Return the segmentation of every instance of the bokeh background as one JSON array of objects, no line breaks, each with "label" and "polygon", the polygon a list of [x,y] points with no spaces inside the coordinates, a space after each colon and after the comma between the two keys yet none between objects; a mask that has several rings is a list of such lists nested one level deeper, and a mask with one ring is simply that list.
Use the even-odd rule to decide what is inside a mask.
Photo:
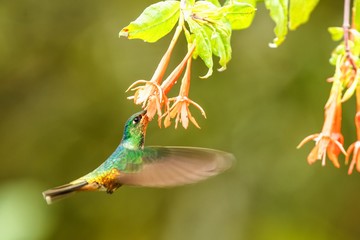
[{"label": "bokeh background", "polygon": [[[108,239],[155,240],[237,240],[360,239],[359,173],[349,176],[341,158],[342,168],[336,169],[328,162],[326,167],[306,165],[306,157],[313,145],[309,144],[300,150],[295,148],[302,138],[321,129],[323,118],[323,108],[331,87],[325,80],[334,73],[328,62],[331,51],[336,46],[327,32],[328,26],[342,26],[342,1],[320,1],[308,24],[289,34],[285,43],[277,49],[269,49],[268,44],[272,39],[274,25],[261,2],[258,6],[258,11],[251,29],[233,32],[233,58],[225,72],[215,73],[210,79],[202,80],[196,77],[207,73],[202,61],[195,61],[190,97],[204,107],[208,116],[207,121],[193,109],[202,129],[159,129],[154,121],[148,130],[146,145],[185,145],[215,148],[233,152],[237,158],[237,163],[230,171],[202,183],[170,189],[159,189],[123,187],[111,195],[100,193],[82,193],[50,206],[46,205],[40,193],[45,189],[68,182],[95,168],[112,152],[120,141],[124,123],[129,116],[140,109],[126,98],[125,90],[134,80],[150,78],[169,42],[170,36],[154,44],[118,38],[119,30],[137,17],[144,8],[155,1],[82,1],[6,0],[0,2],[0,187],[0,240],[86,239],[93,240]],[[343,129],[347,146],[355,139],[355,131],[353,125],[355,107],[352,99],[344,105]],[[171,67],[175,66],[183,57],[185,46],[183,38],[172,57]]]}]

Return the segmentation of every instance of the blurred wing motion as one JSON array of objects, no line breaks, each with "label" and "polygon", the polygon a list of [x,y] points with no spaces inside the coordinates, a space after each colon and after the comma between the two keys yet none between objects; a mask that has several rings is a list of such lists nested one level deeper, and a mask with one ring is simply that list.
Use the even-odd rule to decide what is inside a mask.
[{"label": "blurred wing motion", "polygon": [[212,149],[189,147],[144,147],[143,166],[140,171],[132,173],[122,173],[118,180],[124,185],[128,185],[150,187],[170,187],[193,183],[203,180],[216,175],[230,168],[235,159],[232,154]]},{"label": "blurred wing motion", "polygon": [[229,169],[234,161],[234,156],[229,153],[211,149],[188,147],[145,147],[143,151],[141,160],[135,163],[130,159],[117,160],[120,161],[129,161],[130,168],[122,171],[113,166],[104,171],[100,171],[96,170],[87,175],[68,184],[53,188],[42,193],[48,204],[61,199],[79,191],[89,191],[106,190],[109,194],[122,185],[126,185],[150,187],[170,187],[193,183],[203,180]]}]

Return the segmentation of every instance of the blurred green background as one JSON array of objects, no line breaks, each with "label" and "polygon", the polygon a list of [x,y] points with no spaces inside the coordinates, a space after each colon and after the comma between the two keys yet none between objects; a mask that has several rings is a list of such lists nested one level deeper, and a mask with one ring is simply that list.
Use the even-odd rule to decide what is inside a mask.
[{"label": "blurred green background", "polygon": [[[155,1],[61,1],[9,0],[0,2],[0,102],[1,106],[0,131],[0,240],[87,239],[91,240],[110,239],[202,240],[333,239],[359,239],[360,199],[358,172],[349,177],[341,157],[342,168],[336,169],[328,162],[324,169],[319,162],[311,167],[306,164],[306,156],[314,144],[309,144],[299,151],[295,147],[302,138],[321,129],[323,118],[323,108],[331,86],[324,80],[333,74],[333,67],[327,62],[334,46],[326,27],[342,25],[342,1],[320,1],[308,24],[289,34],[285,43],[277,49],[269,49],[268,44],[273,38],[273,24],[261,2],[252,28],[232,34],[233,58],[225,72],[215,74],[206,81],[196,77],[207,73],[202,61],[195,61],[190,97],[206,110],[209,119],[204,120],[197,111],[192,110],[202,128],[159,129],[153,121],[148,130],[146,145],[185,145],[215,148],[233,152],[237,158],[237,163],[230,171],[202,183],[170,189],[159,189],[123,187],[112,195],[101,193],[82,193],[50,206],[46,205],[40,193],[45,189],[68,182],[97,167],[115,148],[120,141],[124,123],[129,116],[141,108],[126,99],[125,89],[137,79],[149,79],[156,67],[170,40],[169,36],[152,45],[138,40],[117,39],[119,30],[137,17],[144,8]],[[354,140],[355,134],[353,123],[355,108],[353,100],[345,103],[343,121],[346,147]],[[184,55],[184,38],[175,50],[171,63],[173,68]]]}]

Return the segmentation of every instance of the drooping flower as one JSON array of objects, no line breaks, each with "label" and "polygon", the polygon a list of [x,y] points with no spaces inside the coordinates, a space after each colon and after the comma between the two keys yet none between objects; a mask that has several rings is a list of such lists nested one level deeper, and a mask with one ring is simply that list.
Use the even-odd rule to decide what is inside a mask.
[{"label": "drooping flower", "polygon": [[[186,60],[186,68],[185,73],[182,79],[181,84],[179,95],[176,97],[168,99],[168,103],[173,102],[172,106],[168,107],[168,111],[165,114],[164,126],[167,127],[171,125],[171,118],[175,118],[175,128],[177,128],[179,122],[181,122],[183,127],[187,129],[190,120],[196,127],[200,128],[200,127],[191,113],[189,109],[189,105],[191,104],[198,108],[204,117],[206,118],[205,112],[200,105],[188,98],[189,90],[190,86],[191,72],[191,68],[192,58],[188,57],[183,59]],[[195,46],[192,46],[189,51],[187,55],[191,56]],[[168,84],[165,84],[163,87],[164,91],[166,91]]]},{"label": "drooping flower", "polygon": [[[163,97],[163,93],[161,88],[157,83],[150,81],[143,80],[139,80],[135,82],[125,91],[133,90],[131,91],[136,91],[134,95],[127,98],[130,99],[134,99],[134,103],[140,105],[142,105],[142,109],[147,110],[147,115],[150,121],[151,121],[154,116],[157,112],[160,117],[161,115],[161,105]],[[133,88],[138,84],[141,84],[142,82],[144,85]]]},{"label": "drooping flower", "polygon": [[164,124],[166,128],[167,127],[170,126],[170,120],[171,118],[175,118],[175,128],[177,128],[179,122],[181,122],[183,127],[187,129],[189,123],[189,119],[197,128],[201,128],[200,127],[193,116],[192,115],[189,109],[190,104],[194,105],[197,109],[199,109],[203,116],[206,118],[206,116],[205,112],[201,107],[201,106],[187,97],[185,96],[179,96],[174,98],[170,98],[169,101],[174,101],[173,105],[172,106],[169,110],[169,112],[165,118]]},{"label": "drooping flower", "polygon": [[321,133],[319,134],[314,134],[307,137],[299,144],[297,148],[303,147],[302,146],[311,140],[315,140],[315,145],[309,154],[307,160],[309,164],[312,164],[318,160],[321,160],[323,167],[326,163],[326,155],[335,166],[335,167],[339,168],[340,166],[338,159],[338,155],[339,155],[341,151],[344,155],[347,155],[342,145],[343,143],[343,136],[339,133],[334,133],[329,136],[325,135]]},{"label": "drooping flower", "polygon": [[[360,111],[358,111],[355,117],[355,122],[357,133],[357,141],[351,144],[348,149],[347,151],[346,164],[350,163],[349,162],[350,155],[352,154],[352,157],[353,155],[348,171],[349,176],[351,174],[352,174],[354,167],[359,173],[360,171],[360,125]],[[357,94],[360,94],[359,91],[360,89],[357,89]],[[357,99],[357,104],[359,104],[360,99]],[[360,110],[360,106],[357,106],[359,110]]]},{"label": "drooping flower", "polygon": [[360,142],[359,140],[350,145],[347,151],[346,164],[350,163],[349,162],[349,159],[351,154],[353,155],[348,171],[349,176],[351,174],[352,174],[354,167],[359,173],[360,171]]},{"label": "drooping flower", "polygon": [[337,72],[332,80],[333,85],[330,94],[330,96],[325,106],[325,118],[323,127],[321,133],[313,134],[307,137],[299,144],[297,148],[299,148],[311,140],[315,140],[315,145],[308,156],[307,160],[309,164],[313,164],[316,160],[321,160],[323,167],[326,162],[326,155],[336,168],[340,167],[338,159],[338,155],[342,152],[346,156],[347,154],[343,147],[344,138],[341,133],[341,118],[342,112],[341,103],[342,83]]},{"label": "drooping flower", "polygon": [[[160,121],[161,114],[162,116],[161,110],[163,102],[163,90],[160,86],[167,68],[170,61],[170,58],[178,38],[182,30],[182,26],[178,26],[175,32],[170,44],[168,48],[157,67],[150,81],[144,80],[139,80],[134,82],[126,91],[132,90],[136,93],[132,96],[128,97],[128,99],[134,99],[134,103],[138,105],[142,105],[142,109],[147,110],[147,115],[150,122],[157,112]],[[136,86],[140,84],[144,84],[140,86]]]}]

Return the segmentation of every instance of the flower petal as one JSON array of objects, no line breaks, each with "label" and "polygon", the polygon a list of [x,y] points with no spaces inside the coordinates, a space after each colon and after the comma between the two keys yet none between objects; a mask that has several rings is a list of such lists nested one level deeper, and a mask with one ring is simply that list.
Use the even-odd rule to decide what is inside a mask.
[{"label": "flower petal", "polygon": [[340,165],[338,159],[338,155],[337,155],[334,153],[330,151],[327,152],[328,157],[333,164],[336,168],[340,168]]},{"label": "flower petal", "polygon": [[181,105],[181,122],[184,128],[187,129],[189,121],[188,116],[188,110],[187,106],[188,107],[186,103],[184,101]]},{"label": "flower petal", "polygon": [[188,115],[190,116],[188,116],[190,120],[196,127],[200,129],[200,127],[193,116],[191,114],[189,110]]},{"label": "flower petal", "polygon": [[319,151],[319,145],[315,145],[314,147],[309,154],[307,158],[308,164],[310,164],[310,165],[317,161],[319,158],[318,149]]},{"label": "flower petal", "polygon": [[171,119],[168,113],[165,117],[164,122],[164,127],[166,128],[170,126],[171,124]]},{"label": "flower petal", "polygon": [[354,143],[350,145],[347,150],[347,154],[345,158],[345,164],[348,164],[349,162],[349,160],[350,156],[354,149],[355,145],[355,143]]}]

